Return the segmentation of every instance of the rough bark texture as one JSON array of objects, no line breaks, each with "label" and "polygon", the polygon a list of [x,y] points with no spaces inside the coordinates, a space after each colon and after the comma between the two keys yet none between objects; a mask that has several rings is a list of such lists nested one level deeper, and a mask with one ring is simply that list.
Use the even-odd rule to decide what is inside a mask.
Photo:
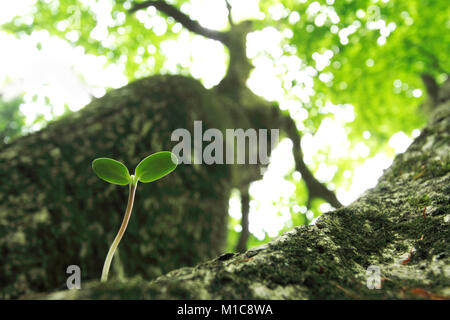
[{"label": "rough bark texture", "polygon": [[[225,133],[225,129],[280,129],[281,133],[294,140],[296,164],[306,183],[309,199],[321,197],[336,207],[340,205],[333,193],[315,179],[301,160],[300,135],[291,119],[272,104],[254,95],[245,85],[252,67],[246,56],[246,36],[252,29],[252,22],[244,21],[235,25],[225,32],[206,29],[171,4],[158,0],[139,3],[129,13],[152,6],[176,20],[188,30],[223,43],[229,50],[230,62],[226,75],[217,87],[207,91],[198,81],[184,77],[157,76],[137,81],[94,101],[80,112],[75,113],[37,133],[17,140],[0,150],[0,283],[0,298],[14,298],[26,293],[48,291],[65,285],[66,267],[73,264],[80,266],[85,280],[98,278],[109,246],[119,227],[125,207],[127,190],[98,180],[91,170],[91,161],[98,157],[111,157],[123,162],[131,169],[144,157],[154,152],[172,149],[171,134],[175,129],[185,128],[191,131],[195,120],[203,121],[203,129],[216,128]],[[189,266],[218,254],[223,248],[227,227],[227,206],[231,188],[245,190],[250,182],[260,178],[260,167],[256,165],[193,165],[179,167],[176,172],[158,182],[138,187],[133,215],[124,238],[114,259],[112,276],[119,277],[138,275],[147,281],[178,267]]]},{"label": "rough bark texture", "polygon": [[[256,98],[246,105],[238,104],[213,90],[207,90],[196,80],[179,76],[156,76],[135,82],[123,88],[112,91],[102,98],[94,101],[84,109],[50,125],[44,130],[19,139],[0,150],[0,298],[14,298],[26,293],[47,291],[65,287],[66,267],[73,264],[81,266],[84,279],[98,279],[108,249],[120,225],[126,205],[128,188],[107,184],[96,177],[91,168],[91,161],[98,157],[110,157],[123,162],[132,170],[142,158],[154,152],[171,149],[177,142],[171,142],[171,133],[178,128],[187,128],[191,133],[194,120],[203,120],[203,131],[211,127],[223,130],[227,128],[270,128],[268,121],[273,119],[271,105]],[[139,275],[146,279],[151,279],[178,267],[189,266],[217,255],[223,248],[226,235],[227,212],[230,189],[245,180],[254,180],[260,176],[256,166],[196,165],[181,165],[170,175],[155,183],[139,185],[130,223],[113,261],[111,277]]]},{"label": "rough bark texture", "polygon": [[[393,164],[384,174],[376,187],[364,193],[357,201],[346,207],[327,213],[320,217],[315,225],[298,227],[268,244],[240,254],[227,254],[192,268],[188,267],[176,270],[149,282],[137,278],[123,282],[118,281],[102,284],[95,282],[85,283],[83,289],[59,292],[33,297],[37,298],[62,299],[254,299],[380,298],[416,298],[435,299],[450,298],[450,205],[450,143],[450,103],[448,99],[436,109],[427,126],[405,153],[397,156]],[[382,279],[382,290],[369,290],[366,285],[367,277],[366,270],[371,264],[380,267]]]}]

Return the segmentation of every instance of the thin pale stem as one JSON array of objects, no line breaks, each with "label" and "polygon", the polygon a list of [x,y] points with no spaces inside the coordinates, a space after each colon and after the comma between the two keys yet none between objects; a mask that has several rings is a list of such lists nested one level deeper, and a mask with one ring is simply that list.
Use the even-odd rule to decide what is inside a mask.
[{"label": "thin pale stem", "polygon": [[109,250],[104,264],[101,278],[101,282],[106,282],[108,277],[111,262],[115,252],[124,234],[128,224],[131,215],[135,194],[137,183],[132,182],[130,185],[130,189],[128,201],[124,218],[121,226]]}]

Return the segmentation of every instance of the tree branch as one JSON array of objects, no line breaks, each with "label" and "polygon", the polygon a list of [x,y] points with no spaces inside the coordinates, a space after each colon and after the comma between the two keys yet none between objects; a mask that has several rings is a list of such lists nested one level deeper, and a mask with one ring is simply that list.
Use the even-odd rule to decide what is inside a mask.
[{"label": "tree branch", "polygon": [[193,20],[187,15],[181,12],[180,10],[164,1],[156,1],[147,1],[140,3],[136,3],[128,12],[133,13],[141,9],[144,9],[150,7],[154,7],[161,12],[173,18],[183,26],[187,29],[192,32],[206,37],[207,38],[219,41],[225,44],[226,38],[226,33],[202,27],[198,22]]},{"label": "tree branch", "polygon": [[295,163],[296,170],[300,172],[304,180],[308,190],[308,208],[310,204],[312,199],[317,198],[321,198],[325,200],[330,203],[333,207],[338,208],[343,206],[339,201],[334,193],[330,190],[323,184],[317,180],[308,168],[304,162],[303,158],[303,154],[301,148],[301,137],[297,130],[295,122],[288,116],[284,117],[285,123],[285,129],[288,136],[293,142],[293,151]]},{"label": "tree branch", "polygon": [[227,6],[228,14],[228,20],[231,26],[234,26],[234,22],[232,18],[231,9],[232,9],[231,5],[228,0],[225,0],[226,6]]},{"label": "tree branch", "polygon": [[236,251],[239,252],[245,252],[247,249],[247,244],[249,236],[249,218],[248,220],[249,212],[249,206],[250,198],[248,190],[248,184],[247,186],[241,189],[241,205],[242,211],[241,224],[242,228],[238,242],[236,246]]},{"label": "tree branch", "polygon": [[427,73],[421,73],[421,78],[424,84],[429,98],[434,107],[438,102],[439,88],[439,86],[432,75]]}]

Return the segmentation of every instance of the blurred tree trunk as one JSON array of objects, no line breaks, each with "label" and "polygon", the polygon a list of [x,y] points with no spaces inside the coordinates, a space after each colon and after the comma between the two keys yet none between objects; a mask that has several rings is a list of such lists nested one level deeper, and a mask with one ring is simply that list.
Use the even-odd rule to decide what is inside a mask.
[{"label": "blurred tree trunk", "polygon": [[[37,297],[42,298],[123,298],[156,299],[160,298],[225,299],[295,299],[340,298],[344,299],[387,298],[401,298],[450,299],[450,207],[450,167],[449,163],[450,101],[447,95],[433,112],[428,125],[405,153],[398,155],[392,165],[380,179],[378,185],[364,193],[357,201],[346,207],[327,213],[320,217],[315,225],[298,227],[266,245],[238,254],[228,254],[192,268],[184,268],[173,271],[150,282],[132,280],[125,283],[112,282],[105,285],[94,283],[86,284],[82,290],[67,291]],[[382,289],[368,289],[379,284]]]},{"label": "blurred tree trunk", "polygon": [[[304,163],[300,146],[300,136],[292,119],[282,114],[277,106],[254,95],[245,85],[252,67],[246,56],[246,36],[252,29],[252,22],[245,21],[233,26],[228,32],[222,32],[205,29],[173,6],[162,1],[150,1],[138,4],[135,9],[153,6],[180,22],[189,30],[221,42],[229,49],[230,59],[227,74],[217,87],[207,90],[197,81],[187,77],[175,76],[156,76],[134,82],[92,102],[82,110],[53,123],[43,130],[17,140],[0,148],[0,298],[13,298],[25,293],[65,287],[68,265],[77,265],[81,267],[83,279],[99,278],[106,253],[120,225],[126,205],[127,188],[108,184],[98,179],[91,169],[91,161],[98,157],[109,157],[124,162],[131,170],[146,156],[157,151],[170,150],[177,142],[171,142],[172,131],[181,128],[189,130],[194,140],[194,120],[201,120],[203,132],[209,128],[219,128],[225,138],[225,129],[278,129],[294,141],[294,155],[296,163],[309,191],[308,198],[321,197],[337,208],[341,205],[334,194],[313,177]],[[226,237],[228,202],[231,188],[245,190],[251,182],[262,177],[259,165],[219,165],[182,165],[170,176],[151,184],[142,184],[138,187],[132,216],[126,233],[113,260],[113,277],[139,275],[147,280],[180,266],[191,266],[223,251]],[[245,251],[249,228],[245,226],[238,250]]]},{"label": "blurred tree trunk", "polygon": [[[146,156],[157,151],[170,150],[177,142],[171,142],[171,133],[178,128],[187,128],[192,134],[194,120],[202,120],[203,131],[215,127],[225,132],[225,128],[256,128],[267,123],[274,108],[262,100],[256,99],[251,114],[245,111],[247,106],[239,105],[212,90],[207,90],[196,80],[179,76],[157,76],[140,80],[120,89],[112,91],[100,99],[94,101],[84,109],[50,125],[43,130],[12,142],[0,150],[0,292],[0,298],[12,298],[31,291],[43,291],[65,286],[67,266],[80,265],[83,279],[95,279],[99,277],[108,248],[117,232],[125,210],[128,188],[108,184],[97,178],[91,168],[91,161],[98,157],[110,157],[125,163],[132,173],[138,162]],[[257,166],[199,165],[180,165],[174,173],[155,183],[139,185],[130,223],[113,261],[112,277],[116,277],[121,269],[127,276],[140,275],[147,280],[180,266],[189,266],[218,254],[224,249],[227,226],[227,212],[230,189],[238,185],[242,179],[253,180],[258,178]],[[241,170],[239,175],[232,170]]]}]

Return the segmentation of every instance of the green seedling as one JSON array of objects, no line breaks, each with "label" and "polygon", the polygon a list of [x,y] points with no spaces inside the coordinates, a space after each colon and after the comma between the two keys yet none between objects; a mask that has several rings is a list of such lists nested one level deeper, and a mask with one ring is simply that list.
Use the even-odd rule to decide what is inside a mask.
[{"label": "green seedling", "polygon": [[103,268],[101,278],[101,282],[107,281],[110,265],[115,252],[121,239],[125,232],[131,215],[137,184],[139,182],[146,183],[155,181],[163,177],[173,171],[176,167],[178,163],[176,156],[169,151],[164,151],[152,154],[141,161],[136,167],[134,175],[130,175],[126,166],[120,162],[109,158],[97,158],[92,163],[92,168],[98,177],[110,183],[118,185],[129,185],[129,193],[128,202],[122,224],[107,254]]}]

